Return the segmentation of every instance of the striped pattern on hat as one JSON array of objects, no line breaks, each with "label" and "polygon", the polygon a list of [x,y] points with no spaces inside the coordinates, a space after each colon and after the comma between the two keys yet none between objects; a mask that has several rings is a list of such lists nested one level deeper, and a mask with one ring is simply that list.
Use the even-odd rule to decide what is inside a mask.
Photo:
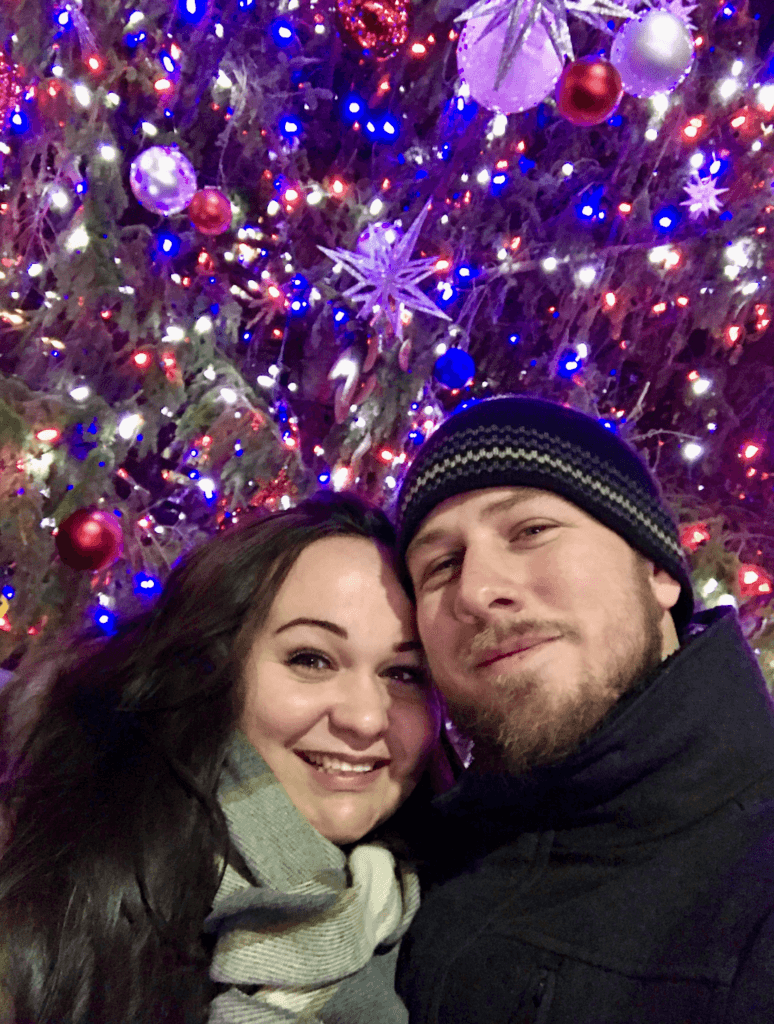
[{"label": "striped pattern on hat", "polygon": [[544,400],[522,396],[503,396],[483,401],[448,418],[419,451],[403,482],[398,502],[398,549],[402,558],[422,522],[435,506],[453,495],[490,487],[527,486],[558,493],[622,536],[631,545],[668,572],[681,586],[681,595],[672,613],[679,626],[688,622],[694,609],[690,577],[673,517],[662,501],[659,487],[637,453],[611,431],[589,416]]}]

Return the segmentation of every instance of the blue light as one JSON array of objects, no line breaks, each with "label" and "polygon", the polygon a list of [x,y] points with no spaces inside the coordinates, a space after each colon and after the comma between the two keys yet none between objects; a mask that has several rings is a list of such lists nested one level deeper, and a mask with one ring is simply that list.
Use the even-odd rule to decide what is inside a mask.
[{"label": "blue light", "polygon": [[287,139],[292,139],[298,136],[301,130],[301,125],[298,119],[289,115],[281,118],[279,126],[280,133]]},{"label": "blue light", "polygon": [[416,445],[421,445],[425,439],[425,435],[421,431],[417,430],[411,430],[408,435],[409,439]]},{"label": "blue light", "polygon": [[318,475],[318,482],[323,485],[329,483],[330,479],[330,473],[325,472]]},{"label": "blue light", "polygon": [[679,210],[674,206],[667,206],[656,212],[653,221],[654,225],[662,234],[673,230],[680,223],[682,216]]},{"label": "blue light", "polygon": [[518,165],[521,172],[525,174],[536,166],[535,161],[531,160],[525,156],[522,155],[519,160]]},{"label": "blue light", "polygon": [[302,274],[296,274],[291,280],[290,282],[293,288],[301,291],[309,288],[308,280]]},{"label": "blue light", "polygon": [[187,476],[192,480],[197,480],[200,478],[200,474],[197,470],[193,469],[188,471]]},{"label": "blue light", "polygon": [[508,340],[509,344],[514,345],[518,344],[521,339],[519,333],[514,333],[509,336]]},{"label": "blue light", "polygon": [[64,28],[68,27],[71,23],[71,16],[69,10],[64,10],[59,12],[56,16],[56,20],[59,25]]},{"label": "blue light", "polygon": [[335,309],[333,319],[336,324],[341,324],[345,322],[349,317],[347,310],[343,309]]},{"label": "blue light", "polygon": [[365,123],[364,128],[365,134],[371,139],[375,139],[377,136],[377,127],[375,121],[370,117]]},{"label": "blue light", "polygon": [[454,286],[447,282],[446,282],[439,291],[437,302],[438,305],[443,309],[449,306],[457,299],[458,293]]},{"label": "blue light", "polygon": [[160,62],[166,71],[171,74],[176,71],[176,66],[170,55],[165,51],[161,51],[159,55]]},{"label": "blue light", "polygon": [[730,18],[736,13],[735,9],[733,5],[728,2],[722,9],[720,13],[725,18]]},{"label": "blue light", "polygon": [[302,316],[309,310],[309,303],[303,299],[294,299],[290,304],[290,315],[296,317]]},{"label": "blue light", "polygon": [[2,588],[2,596],[8,600],[12,600],[15,595],[15,591],[13,587],[9,585]]},{"label": "blue light", "polygon": [[207,0],[179,0],[178,5],[179,13],[182,19],[190,24],[194,24],[198,22],[204,17],[207,7]]},{"label": "blue light", "polygon": [[139,596],[144,597],[154,597],[160,593],[162,588],[159,580],[145,573],[137,573],[134,577],[134,593]]},{"label": "blue light", "polygon": [[88,190],[88,181],[82,180],[75,185],[75,190],[76,194],[81,195],[85,194]]},{"label": "blue light", "polygon": [[574,374],[581,366],[577,353],[574,351],[570,350],[564,353],[557,370],[558,376],[567,379],[571,379]]},{"label": "blue light", "polygon": [[472,271],[470,267],[466,265],[461,265],[457,270],[457,274],[460,278],[465,280],[470,279],[472,275]]},{"label": "blue light", "polygon": [[615,114],[609,118],[607,122],[610,126],[619,127],[623,122],[623,116],[619,114]]},{"label": "blue light", "polygon": [[616,425],[613,421],[609,419],[602,418],[598,421],[604,428],[612,432],[616,433]]},{"label": "blue light", "polygon": [[271,31],[272,37],[276,45],[281,48],[287,47],[294,41],[295,35],[294,29],[292,25],[288,20],[280,18],[275,20],[271,26]]},{"label": "blue light", "polygon": [[501,194],[509,182],[509,175],[499,172],[492,177],[490,186],[491,192],[495,197]]},{"label": "blue light", "polygon": [[357,93],[352,93],[344,98],[342,105],[342,118],[349,123],[353,123],[359,120],[366,113],[367,109],[366,103]]},{"label": "blue light", "polygon": [[722,221],[729,221],[733,219],[733,214],[727,210],[720,214],[718,219]]},{"label": "blue light", "polygon": [[254,0],[239,0],[238,4],[239,10],[249,10],[254,4]]},{"label": "blue light", "polygon": [[581,208],[580,212],[582,217],[590,218],[594,216],[594,209],[590,205],[586,204]]},{"label": "blue light", "polygon": [[28,130],[30,125],[29,120],[26,115],[22,110],[18,109],[11,114],[9,121],[10,132],[15,135],[22,135]]},{"label": "blue light", "polygon": [[379,135],[384,141],[393,142],[398,138],[400,129],[399,121],[387,113],[382,120],[378,130]]},{"label": "blue light", "polygon": [[179,237],[169,232],[159,232],[156,237],[156,247],[159,254],[171,258],[175,257],[180,251],[181,241]]},{"label": "blue light", "polygon": [[94,620],[95,624],[101,631],[107,635],[114,635],[116,631],[116,616],[111,612],[103,608],[98,608],[94,614]]}]

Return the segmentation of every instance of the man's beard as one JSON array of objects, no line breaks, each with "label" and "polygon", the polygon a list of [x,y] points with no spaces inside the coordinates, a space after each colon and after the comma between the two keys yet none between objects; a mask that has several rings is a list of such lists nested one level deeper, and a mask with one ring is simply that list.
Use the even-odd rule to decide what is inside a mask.
[{"label": "man's beard", "polygon": [[[556,696],[546,691],[539,672],[503,673],[491,681],[492,701],[474,707],[446,698],[455,727],[473,741],[473,771],[504,771],[518,774],[538,765],[556,762],[574,751],[599,725],[623,695],[649,676],[662,661],[661,609],[655,600],[643,571],[638,571],[636,584],[640,622],[629,622],[629,641],[614,650],[611,661],[602,666],[603,676],[599,678],[586,671],[570,694]],[[558,622],[530,621],[520,623],[518,630],[488,627],[475,636],[471,652],[472,657],[514,638],[532,633],[562,634],[561,642],[577,642],[581,637]]]}]

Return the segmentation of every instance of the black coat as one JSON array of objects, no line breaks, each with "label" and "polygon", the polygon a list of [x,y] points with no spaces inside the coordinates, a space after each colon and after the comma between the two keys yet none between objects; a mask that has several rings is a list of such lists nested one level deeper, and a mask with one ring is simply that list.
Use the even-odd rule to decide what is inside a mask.
[{"label": "black coat", "polygon": [[699,615],[708,627],[663,664],[656,678],[622,703],[573,756],[522,777],[465,775],[454,789],[435,801],[435,880],[402,946],[397,988],[409,1008],[411,1024],[733,1024],[774,1024],[774,706],[731,609]]}]

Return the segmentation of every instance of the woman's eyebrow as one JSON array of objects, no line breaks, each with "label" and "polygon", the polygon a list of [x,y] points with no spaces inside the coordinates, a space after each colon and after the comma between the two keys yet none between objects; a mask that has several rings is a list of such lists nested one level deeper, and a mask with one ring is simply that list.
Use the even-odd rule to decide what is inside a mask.
[{"label": "woman's eyebrow", "polygon": [[303,625],[312,626],[324,629],[344,639],[348,639],[348,632],[342,627],[329,621],[303,617],[299,617],[288,622],[279,627],[275,632],[274,636],[288,629],[298,625]]}]

